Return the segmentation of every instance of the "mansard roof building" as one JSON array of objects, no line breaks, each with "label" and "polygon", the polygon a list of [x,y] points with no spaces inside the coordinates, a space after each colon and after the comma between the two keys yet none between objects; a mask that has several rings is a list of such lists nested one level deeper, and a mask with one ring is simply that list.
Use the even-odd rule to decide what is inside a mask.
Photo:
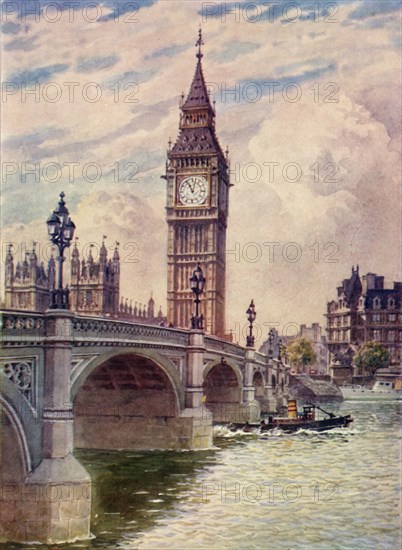
[{"label": "mansard roof building", "polygon": [[337,290],[337,299],[328,302],[326,315],[327,321],[328,347],[334,358],[344,364],[351,364],[352,357],[356,350],[364,343],[368,341],[376,341],[381,343],[388,349],[391,359],[391,364],[400,364],[402,343],[402,282],[394,282],[392,288],[386,288],[384,284],[384,276],[368,273],[360,278],[359,271],[359,266],[352,268],[351,278],[344,280]]}]

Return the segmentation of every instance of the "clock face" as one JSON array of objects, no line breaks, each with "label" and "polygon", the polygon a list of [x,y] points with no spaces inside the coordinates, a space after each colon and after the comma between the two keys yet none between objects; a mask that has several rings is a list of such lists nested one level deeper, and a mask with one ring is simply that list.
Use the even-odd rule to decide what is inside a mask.
[{"label": "clock face", "polygon": [[208,193],[208,183],[204,176],[191,176],[182,180],[179,186],[178,192],[178,196],[179,200],[182,205],[191,206],[196,206],[200,205],[204,203],[207,197]]}]

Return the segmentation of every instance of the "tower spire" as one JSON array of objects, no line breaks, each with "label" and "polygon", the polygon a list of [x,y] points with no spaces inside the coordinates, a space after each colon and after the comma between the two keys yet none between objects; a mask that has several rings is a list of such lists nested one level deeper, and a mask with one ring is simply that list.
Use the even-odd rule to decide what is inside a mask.
[{"label": "tower spire", "polygon": [[198,45],[198,51],[196,55],[197,59],[200,61],[203,56],[202,52],[201,51],[201,46],[205,44],[204,43],[202,39],[202,31],[201,26],[200,24],[198,36],[199,35],[198,39],[196,43],[196,48]]},{"label": "tower spire", "polygon": [[198,60],[196,66],[195,74],[194,75],[186,101],[182,95],[181,108],[183,110],[203,108],[208,109],[211,118],[213,119],[215,114],[210,102],[209,94],[203,73],[201,59],[203,56],[201,48],[204,43],[202,39],[202,31],[200,26],[198,39],[195,45],[198,49],[196,56]]}]

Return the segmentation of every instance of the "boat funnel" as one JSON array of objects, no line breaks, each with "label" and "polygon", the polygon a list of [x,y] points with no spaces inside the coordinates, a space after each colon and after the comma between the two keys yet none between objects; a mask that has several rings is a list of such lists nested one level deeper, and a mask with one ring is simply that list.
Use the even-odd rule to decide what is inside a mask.
[{"label": "boat funnel", "polygon": [[297,417],[297,404],[296,400],[289,400],[288,403],[288,418],[296,419]]}]

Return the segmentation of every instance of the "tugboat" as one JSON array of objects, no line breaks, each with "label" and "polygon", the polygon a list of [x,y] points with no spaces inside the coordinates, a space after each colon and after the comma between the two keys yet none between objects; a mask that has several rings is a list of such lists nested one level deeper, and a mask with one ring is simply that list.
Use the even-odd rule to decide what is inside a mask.
[{"label": "tugboat", "polygon": [[[288,402],[288,418],[275,418],[269,417],[267,423],[263,421],[260,426],[260,430],[264,431],[276,428],[280,429],[287,433],[292,433],[302,428],[320,432],[342,427],[347,427],[353,420],[350,415],[340,416],[336,416],[332,413],[326,411],[316,405],[310,404],[303,407],[303,411],[300,413],[297,412],[297,405],[295,399]],[[315,410],[317,409],[328,415],[328,418],[318,420],[315,417]]]},{"label": "tugboat", "polygon": [[[230,424],[228,428],[234,431],[239,429],[248,432],[263,432],[277,428],[287,433],[293,433],[300,429],[306,429],[319,432],[341,427],[347,427],[353,420],[350,415],[340,416],[336,416],[332,413],[326,411],[317,405],[309,404],[304,406],[302,412],[298,413],[297,408],[297,404],[295,400],[288,401],[288,417],[268,417],[268,421],[264,420],[259,424]],[[329,416],[328,418],[316,420],[315,415],[316,408]]]}]

